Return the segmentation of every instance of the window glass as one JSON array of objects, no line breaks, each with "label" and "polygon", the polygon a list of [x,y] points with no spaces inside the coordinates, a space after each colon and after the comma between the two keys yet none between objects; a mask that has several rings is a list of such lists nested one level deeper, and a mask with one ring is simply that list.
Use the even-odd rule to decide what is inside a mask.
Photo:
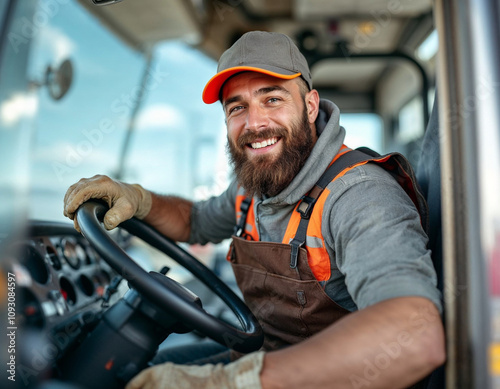
[{"label": "window glass", "polygon": [[0,24],[3,29],[0,46],[0,165],[1,169],[0,180],[0,250],[5,242],[4,238],[14,231],[20,231],[24,223],[27,202],[28,168],[29,155],[28,142],[32,127],[32,122],[37,110],[37,100],[33,93],[28,90],[28,83],[26,79],[26,60],[28,49],[26,43],[18,47],[15,43],[15,39],[21,36],[21,23],[8,22],[6,16],[10,15],[11,20],[21,20],[32,13],[35,4],[31,1],[17,2],[14,7],[11,2],[3,1],[0,6]]},{"label": "window glass", "polygon": [[424,134],[423,108],[422,98],[419,95],[412,99],[412,100],[402,107],[399,113],[399,130],[397,134],[397,141],[402,144],[405,144],[420,138]]},{"label": "window glass", "polygon": [[[398,114],[399,128],[397,134],[397,141],[402,144],[406,144],[419,139],[424,135],[425,129],[423,114],[423,104],[421,96],[419,94],[402,107]],[[435,87],[430,87],[428,94],[428,101],[429,115],[431,114],[435,96]]]},{"label": "window glass", "polygon": [[437,30],[433,30],[431,34],[427,37],[417,49],[416,53],[419,58],[423,61],[428,61],[433,58],[436,54],[438,49],[438,37]]},{"label": "window glass", "polygon": [[346,133],[345,144],[352,149],[364,146],[372,149],[382,154],[383,143],[382,145],[382,123],[380,118],[377,114],[363,113],[353,113],[351,114],[341,114],[340,119],[340,125],[346,129]]},{"label": "window glass", "polygon": [[216,62],[182,42],[173,41],[158,45],[154,56],[158,75],[153,88],[149,88],[144,106],[138,118],[136,129],[132,136],[130,152],[127,158],[125,177],[126,181],[138,182],[150,189],[162,193],[176,194],[188,197],[205,198],[212,194],[219,194],[227,185],[227,160],[225,152],[226,133],[222,108],[218,102],[208,106],[202,101],[201,96],[205,84],[216,72]]},{"label": "window glass", "polygon": [[[68,93],[58,101],[51,98],[46,87],[39,87],[37,94],[38,113],[33,131],[30,167],[31,182],[30,217],[51,220],[57,219],[66,220],[62,215],[64,193],[68,187],[82,177],[88,177],[100,173],[112,175],[116,170],[129,116],[145,62],[143,56],[131,49],[103,27],[85,10],[76,2],[65,2],[44,19],[45,23],[39,23],[33,39],[28,72],[28,78],[35,84],[43,84],[48,66],[55,68],[68,58],[73,64],[73,79]],[[45,12],[40,3],[40,12]]]}]

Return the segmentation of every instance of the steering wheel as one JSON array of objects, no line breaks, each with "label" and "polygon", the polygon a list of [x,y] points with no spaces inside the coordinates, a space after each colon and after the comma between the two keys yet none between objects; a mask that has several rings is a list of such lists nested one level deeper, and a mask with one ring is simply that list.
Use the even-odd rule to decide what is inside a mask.
[{"label": "steering wheel", "polygon": [[78,222],[83,235],[110,266],[125,278],[135,290],[186,325],[201,332],[221,344],[240,352],[250,352],[258,350],[263,345],[263,331],[258,321],[241,299],[208,268],[174,242],[140,220],[133,218],[120,224],[120,227],[166,254],[188,270],[224,301],[237,317],[243,329],[241,329],[220,320],[181,296],[178,285],[167,277],[170,282],[161,282],[142,268],[119,247],[107,233],[101,223],[108,209],[107,205],[99,201],[92,200],[81,205],[77,212]]}]

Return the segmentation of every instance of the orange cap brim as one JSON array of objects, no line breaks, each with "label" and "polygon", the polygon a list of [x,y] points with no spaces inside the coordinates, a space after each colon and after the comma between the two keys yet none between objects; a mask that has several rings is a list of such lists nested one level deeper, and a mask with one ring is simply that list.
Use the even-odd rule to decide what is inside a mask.
[{"label": "orange cap brim", "polygon": [[250,71],[261,73],[275,77],[283,79],[291,79],[299,77],[301,74],[300,72],[289,75],[285,75],[260,68],[256,67],[246,66],[239,66],[226,69],[218,73],[209,80],[204,89],[202,96],[203,101],[207,104],[211,104],[219,100],[219,96],[220,90],[223,85],[227,80],[227,79],[236,74],[241,72]]}]

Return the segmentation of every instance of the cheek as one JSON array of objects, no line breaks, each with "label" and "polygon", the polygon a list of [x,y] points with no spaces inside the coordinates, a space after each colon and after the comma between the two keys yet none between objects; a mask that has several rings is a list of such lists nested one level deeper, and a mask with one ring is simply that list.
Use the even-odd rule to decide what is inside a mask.
[{"label": "cheek", "polygon": [[289,109],[287,110],[283,109],[281,110],[277,110],[273,116],[273,118],[272,122],[274,126],[278,126],[283,127],[290,128],[292,124],[296,122],[297,120],[297,114],[296,109]]},{"label": "cheek", "polygon": [[227,126],[227,135],[228,141],[230,141],[234,144],[235,144],[238,138],[241,133],[242,132],[238,130],[232,126],[228,123]]},{"label": "cheek", "polygon": [[226,122],[226,125],[228,137],[233,138],[231,139],[236,139],[243,133],[243,129],[245,128],[244,120],[238,117],[239,118],[232,118]]}]

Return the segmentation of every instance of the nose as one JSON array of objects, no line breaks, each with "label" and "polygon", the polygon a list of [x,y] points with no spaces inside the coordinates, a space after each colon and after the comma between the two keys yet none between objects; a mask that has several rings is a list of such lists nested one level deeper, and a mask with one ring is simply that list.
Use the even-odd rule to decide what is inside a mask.
[{"label": "nose", "polygon": [[253,104],[248,106],[247,110],[246,123],[245,129],[248,131],[258,131],[265,128],[269,127],[269,118],[264,108],[257,104]]}]

